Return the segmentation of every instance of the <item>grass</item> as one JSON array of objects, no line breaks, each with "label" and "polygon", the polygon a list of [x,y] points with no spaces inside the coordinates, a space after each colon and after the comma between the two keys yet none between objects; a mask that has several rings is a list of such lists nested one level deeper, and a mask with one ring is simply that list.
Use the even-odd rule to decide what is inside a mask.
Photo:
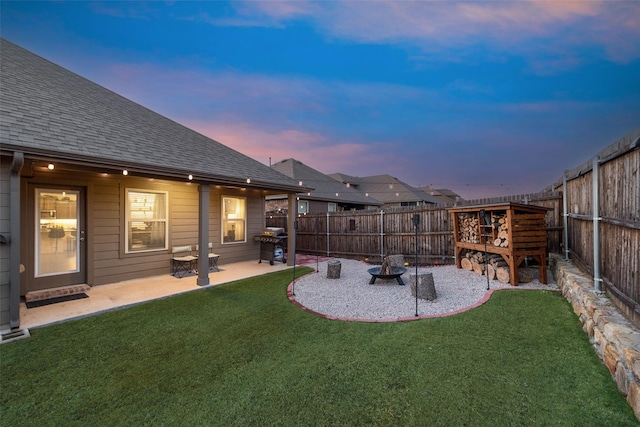
[{"label": "grass", "polygon": [[638,422],[601,361],[597,358],[568,303],[557,293],[546,291],[499,291],[483,306],[452,317],[383,324],[330,321],[302,311],[287,300],[285,290],[291,278],[291,269],[71,322],[32,330],[32,338],[0,346],[1,423],[8,426],[197,425],[288,426],[407,426],[418,425],[445,426],[636,426]]}]

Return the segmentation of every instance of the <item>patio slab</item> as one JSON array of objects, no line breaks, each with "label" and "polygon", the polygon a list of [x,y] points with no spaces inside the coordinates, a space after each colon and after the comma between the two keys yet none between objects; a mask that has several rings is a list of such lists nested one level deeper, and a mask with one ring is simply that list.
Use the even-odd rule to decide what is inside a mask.
[{"label": "patio slab", "polygon": [[197,275],[188,275],[182,278],[177,278],[169,274],[103,285],[93,286],[88,292],[89,298],[73,300],[32,308],[27,308],[23,300],[20,305],[20,328],[27,329],[62,322],[144,302],[205,288],[286,269],[291,267],[281,263],[276,263],[272,266],[267,263],[259,263],[255,260],[221,265],[219,272],[209,272],[210,285],[204,286],[197,286]]}]

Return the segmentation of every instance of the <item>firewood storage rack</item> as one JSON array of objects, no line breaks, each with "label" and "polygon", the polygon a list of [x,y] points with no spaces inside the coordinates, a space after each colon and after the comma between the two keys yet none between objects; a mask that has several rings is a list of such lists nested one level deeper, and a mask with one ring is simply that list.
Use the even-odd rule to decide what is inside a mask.
[{"label": "firewood storage rack", "polygon": [[449,209],[452,216],[455,244],[455,256],[457,268],[462,268],[463,251],[467,250],[484,252],[501,255],[507,265],[509,272],[509,283],[513,286],[518,286],[518,267],[529,257],[533,258],[538,264],[538,275],[540,283],[547,284],[546,260],[547,256],[546,213],[550,209],[545,207],[509,202],[504,203],[458,207]]}]

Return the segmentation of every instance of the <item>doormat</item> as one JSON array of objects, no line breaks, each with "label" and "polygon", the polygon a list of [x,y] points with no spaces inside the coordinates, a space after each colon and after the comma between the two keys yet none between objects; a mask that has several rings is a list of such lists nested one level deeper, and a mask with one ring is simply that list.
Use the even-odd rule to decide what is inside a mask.
[{"label": "doormat", "polygon": [[88,298],[90,296],[85,293],[77,293],[79,294],[74,294],[45,299],[32,301],[25,303],[27,308],[34,308],[53,304],[80,299]]}]

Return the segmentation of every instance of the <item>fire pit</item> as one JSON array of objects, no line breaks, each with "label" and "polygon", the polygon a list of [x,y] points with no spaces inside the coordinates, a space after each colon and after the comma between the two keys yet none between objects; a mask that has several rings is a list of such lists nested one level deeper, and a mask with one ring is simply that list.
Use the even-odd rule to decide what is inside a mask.
[{"label": "fire pit", "polygon": [[375,267],[367,270],[372,277],[369,284],[374,284],[377,278],[390,280],[391,279],[396,279],[398,285],[404,285],[401,276],[406,272],[406,268],[402,267],[390,267],[385,271],[381,271],[384,267]]}]

